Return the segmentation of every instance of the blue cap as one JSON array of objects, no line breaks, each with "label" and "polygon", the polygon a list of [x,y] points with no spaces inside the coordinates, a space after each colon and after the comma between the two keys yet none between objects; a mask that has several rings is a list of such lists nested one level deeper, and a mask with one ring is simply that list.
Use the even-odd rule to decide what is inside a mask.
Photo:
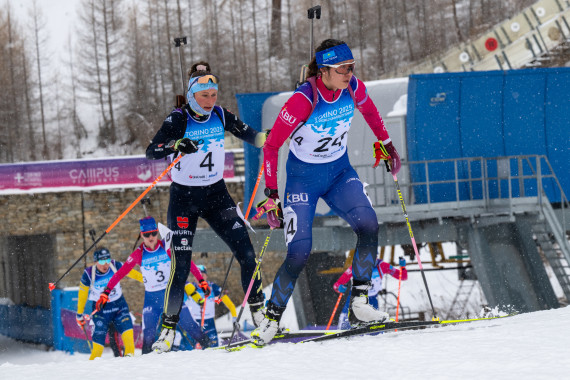
[{"label": "blue cap", "polygon": [[110,259],[111,257],[111,255],[108,249],[104,248],[102,248],[100,249],[95,251],[94,254],[94,261],[105,260]]},{"label": "blue cap", "polygon": [[154,218],[150,216],[149,216],[140,220],[140,231],[143,232],[149,232],[156,231],[158,230],[156,222]]},{"label": "blue cap", "polygon": [[207,271],[205,266],[203,265],[197,265],[197,268],[201,271],[199,272],[207,274]]},{"label": "blue cap", "polygon": [[316,61],[319,68],[325,67],[325,65],[332,65],[337,64],[341,62],[354,59],[351,51],[349,47],[345,44],[341,44],[324,50],[322,51],[316,52]]}]

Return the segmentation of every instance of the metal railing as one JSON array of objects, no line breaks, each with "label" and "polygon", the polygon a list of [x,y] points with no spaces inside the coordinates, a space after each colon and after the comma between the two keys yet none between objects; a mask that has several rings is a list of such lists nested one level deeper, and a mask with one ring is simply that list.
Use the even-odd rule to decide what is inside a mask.
[{"label": "metal railing", "polygon": [[[569,203],[561,185],[547,157],[543,155],[524,155],[487,158],[475,157],[419,161],[402,161],[402,171],[397,175],[406,205],[412,209],[416,206],[423,211],[440,211],[451,208],[456,210],[471,206],[493,213],[498,210],[512,215],[520,210],[520,204],[542,207],[545,199],[556,208],[561,207],[561,221],[563,231],[567,231],[566,213]],[[354,166],[362,181],[369,182],[367,190],[373,206],[379,210],[400,205],[391,175],[384,170],[372,169],[368,165]]]}]

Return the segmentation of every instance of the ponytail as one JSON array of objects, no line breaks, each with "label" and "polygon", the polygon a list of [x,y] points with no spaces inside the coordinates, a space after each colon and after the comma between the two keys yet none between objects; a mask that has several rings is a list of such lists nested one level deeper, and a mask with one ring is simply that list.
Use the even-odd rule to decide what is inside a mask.
[{"label": "ponytail", "polygon": [[[209,63],[205,61],[200,61],[193,64],[190,69],[187,73],[188,77],[188,79],[198,76],[203,75],[210,74],[211,69]],[[199,72],[202,74],[197,74],[195,73]],[[201,66],[203,67],[198,67]]]},{"label": "ponytail", "polygon": [[319,69],[316,62],[316,56],[313,56],[308,66],[307,78],[311,77],[315,77],[319,73]]}]

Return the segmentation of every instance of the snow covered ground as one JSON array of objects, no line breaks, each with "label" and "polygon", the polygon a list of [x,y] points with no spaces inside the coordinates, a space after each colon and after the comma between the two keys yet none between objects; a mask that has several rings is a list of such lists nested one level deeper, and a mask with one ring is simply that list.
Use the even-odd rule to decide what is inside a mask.
[{"label": "snow covered ground", "polygon": [[252,379],[344,379],[348,378],[439,379],[541,379],[566,378],[570,369],[570,329],[567,324],[570,319],[570,307],[559,309],[523,314],[498,320],[482,321],[459,325],[439,327],[415,331],[403,331],[330,342],[301,344],[281,343],[261,349],[248,349],[230,353],[220,350],[177,352],[159,355],[154,354],[129,358],[117,358],[107,355],[92,362],[88,361],[86,355],[68,355],[64,353],[39,349],[0,336],[0,379],[82,379],[95,378],[108,380],[115,379]]}]

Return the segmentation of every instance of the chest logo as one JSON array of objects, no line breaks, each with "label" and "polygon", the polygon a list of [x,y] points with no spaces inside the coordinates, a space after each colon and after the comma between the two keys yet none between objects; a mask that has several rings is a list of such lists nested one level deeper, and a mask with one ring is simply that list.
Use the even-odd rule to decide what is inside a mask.
[{"label": "chest logo", "polygon": [[184,228],[184,229],[188,228],[189,224],[188,217],[177,217],[177,224],[179,228]]}]

